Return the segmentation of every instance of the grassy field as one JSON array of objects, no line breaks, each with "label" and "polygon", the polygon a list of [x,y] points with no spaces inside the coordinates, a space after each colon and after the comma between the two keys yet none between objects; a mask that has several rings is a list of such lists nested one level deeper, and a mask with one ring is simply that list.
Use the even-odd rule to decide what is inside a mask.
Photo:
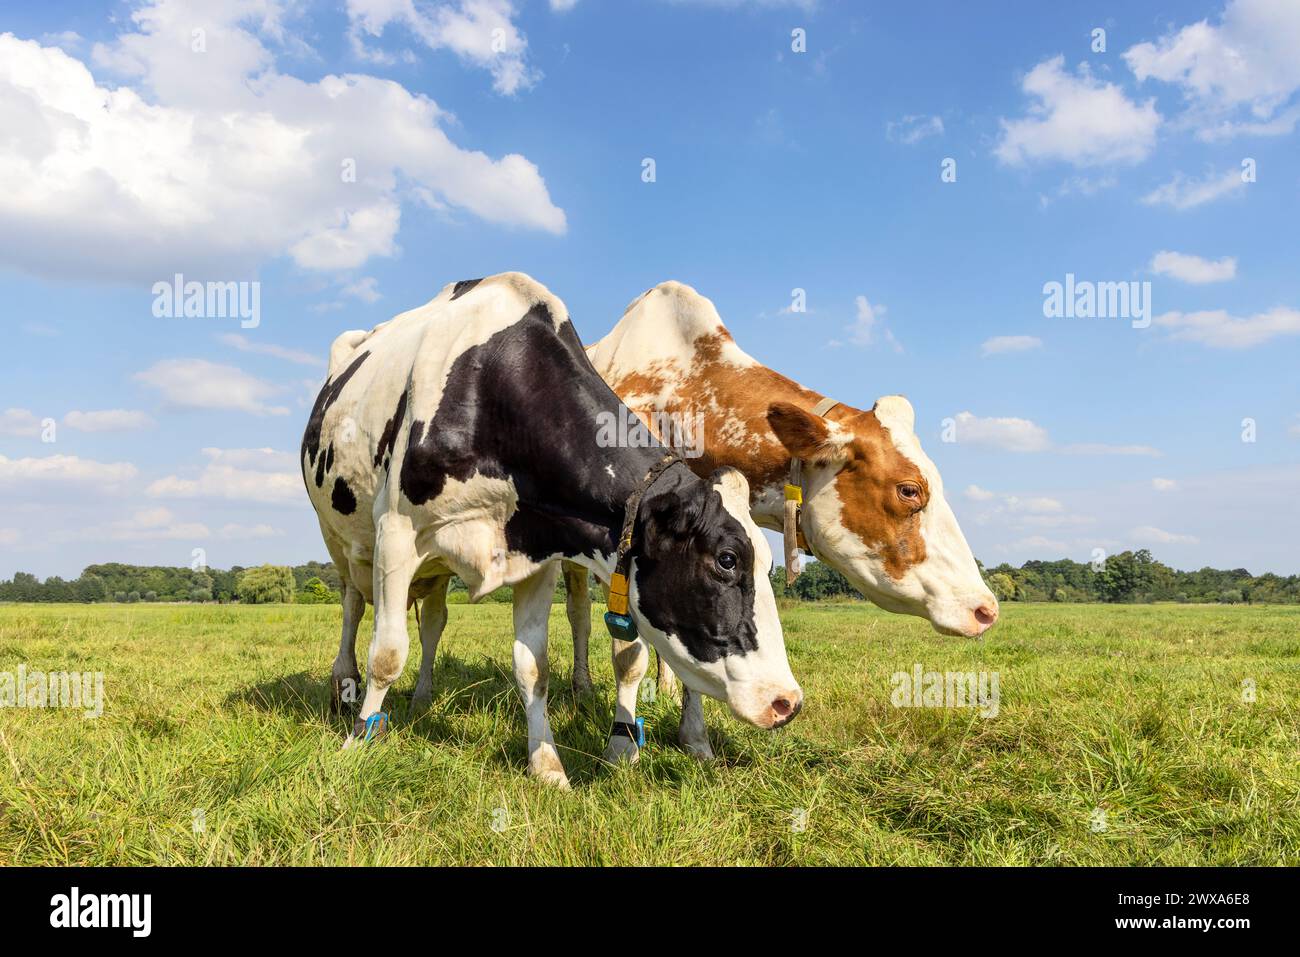
[{"label": "grassy field", "polygon": [[[738,724],[714,701],[705,705],[719,761],[701,765],[675,747],[678,704],[663,697],[643,707],[651,744],[634,767],[610,768],[599,763],[612,710],[612,678],[606,642],[592,636],[597,696],[576,701],[568,689],[571,649],[561,605],[552,616],[552,724],[575,790],[562,794],[527,780],[523,720],[510,669],[509,605],[453,606],[437,665],[433,709],[412,721],[403,716],[420,654],[414,630],[407,673],[388,698],[397,719],[388,738],[365,749],[340,751],[345,723],[326,714],[327,679],[340,621],[336,606],[0,605],[0,668],[105,672],[107,708],[95,721],[69,710],[0,709],[0,864],[1300,864],[1300,607],[1252,607],[1004,605],[1004,620],[983,643],[938,637],[921,621],[890,616],[863,604],[803,605],[782,611],[792,663],[807,695],[803,715],[786,729],[770,734]],[[927,670],[998,672],[1000,697],[996,718],[971,709],[892,707],[890,676],[918,664]]]}]

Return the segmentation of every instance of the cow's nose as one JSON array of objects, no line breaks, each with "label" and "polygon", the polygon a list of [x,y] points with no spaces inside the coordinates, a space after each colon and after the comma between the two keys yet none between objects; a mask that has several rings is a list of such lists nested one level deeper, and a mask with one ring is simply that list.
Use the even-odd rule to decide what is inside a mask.
[{"label": "cow's nose", "polygon": [[802,706],[803,696],[801,690],[796,690],[785,693],[775,698],[770,705],[774,718],[772,728],[778,728],[792,721],[800,712]]},{"label": "cow's nose", "polygon": [[991,627],[997,620],[999,616],[999,611],[997,605],[982,604],[975,609],[973,613],[978,626],[978,633],[981,633]]}]

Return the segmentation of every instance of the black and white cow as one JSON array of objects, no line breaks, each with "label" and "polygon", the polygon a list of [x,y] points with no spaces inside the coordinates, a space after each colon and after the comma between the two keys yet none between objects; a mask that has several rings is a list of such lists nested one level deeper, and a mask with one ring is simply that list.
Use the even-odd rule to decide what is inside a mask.
[{"label": "black and white cow", "polygon": [[[607,583],[614,568],[626,501],[661,457],[660,450],[602,446],[600,422],[619,411],[619,400],[593,368],[560,300],[526,274],[508,273],[447,286],[432,301],[366,332],[346,332],[332,345],[328,378],[316,402],[303,440],[301,468],[325,541],[344,584],[342,640],[333,672],[334,691],[360,679],[355,656],[355,635],[367,601],[375,605],[375,629],[368,656],[366,693],[349,744],[362,734],[366,719],[380,712],[387,688],[401,675],[408,651],[407,612],[411,602],[423,598],[420,634],[425,658],[431,662],[447,618],[445,596],[451,575],[459,575],[475,601],[502,585],[514,585],[514,669],[527,714],[529,773],[553,784],[568,785],[547,719],[547,622],[560,559],[581,563]],[[769,579],[770,550],[749,513],[747,480],[735,469],[720,469],[705,480],[679,462],[664,470],[643,493],[634,522],[629,609],[641,637],[613,649],[620,674],[645,674],[649,641],[690,688],[725,701],[736,716],[762,728],[777,727],[794,718],[803,694],[791,673]],[[616,721],[633,721],[636,683],[626,682],[619,694]],[[430,694],[423,680],[416,701]],[[613,755],[627,750],[611,741]]]}]

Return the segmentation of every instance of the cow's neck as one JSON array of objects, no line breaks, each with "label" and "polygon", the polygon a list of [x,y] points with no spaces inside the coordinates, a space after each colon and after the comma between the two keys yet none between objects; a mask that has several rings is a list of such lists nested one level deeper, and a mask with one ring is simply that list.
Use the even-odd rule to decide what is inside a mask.
[{"label": "cow's neck", "polygon": [[[751,517],[762,527],[777,531],[782,530],[784,517],[784,487],[791,475],[792,458],[772,432],[766,418],[767,408],[774,402],[788,402],[810,411],[825,397],[764,366],[756,364],[739,372],[729,374],[707,369],[718,410],[706,420],[704,454],[691,462],[692,469],[703,475],[718,467],[734,467],[744,474],[750,486]],[[824,418],[834,422],[858,414],[856,409],[840,404],[829,411]],[[743,435],[735,426],[737,419],[745,426]]]},{"label": "cow's neck", "polygon": [[557,553],[589,568],[606,583],[613,570],[628,498],[640,487],[648,471],[665,456],[666,449],[603,447],[597,442],[594,426],[588,442],[582,435],[566,434],[563,443],[569,468],[556,472],[551,465],[560,459],[542,458],[526,478],[516,476],[518,498],[517,519],[529,540],[538,542],[538,552]]}]

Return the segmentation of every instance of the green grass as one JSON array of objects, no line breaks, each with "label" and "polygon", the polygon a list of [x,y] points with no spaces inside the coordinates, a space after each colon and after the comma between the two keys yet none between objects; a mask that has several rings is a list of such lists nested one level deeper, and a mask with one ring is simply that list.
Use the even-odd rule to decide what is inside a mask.
[{"label": "green grass", "polygon": [[[525,729],[512,678],[509,605],[453,606],[437,664],[433,709],[412,722],[403,717],[420,652],[414,633],[407,673],[388,698],[397,719],[388,738],[363,750],[340,751],[345,723],[326,714],[328,670],[337,646],[339,611],[333,606],[0,605],[0,668],[106,672],[107,708],[97,721],[66,710],[0,709],[0,864],[1300,864],[1300,607],[1008,605],[1002,622],[983,643],[938,637],[922,621],[891,616],[863,604],[805,605],[782,610],[792,663],[807,695],[801,718],[775,734],[740,725],[712,700],[705,706],[720,760],[702,765],[675,748],[677,705],[663,697],[643,708],[651,744],[636,767],[608,768],[598,761],[613,711],[607,641],[593,635],[596,698],[576,702],[568,689],[571,652],[562,606],[552,615],[552,724],[575,790],[563,794],[526,779]],[[969,710],[892,708],[890,675],[920,663],[930,670],[998,671],[1000,714],[988,720]],[[1255,703],[1243,702],[1242,680],[1255,681]],[[1105,829],[1091,827],[1098,807],[1105,812]],[[204,829],[192,827],[194,809],[203,809]]]}]

